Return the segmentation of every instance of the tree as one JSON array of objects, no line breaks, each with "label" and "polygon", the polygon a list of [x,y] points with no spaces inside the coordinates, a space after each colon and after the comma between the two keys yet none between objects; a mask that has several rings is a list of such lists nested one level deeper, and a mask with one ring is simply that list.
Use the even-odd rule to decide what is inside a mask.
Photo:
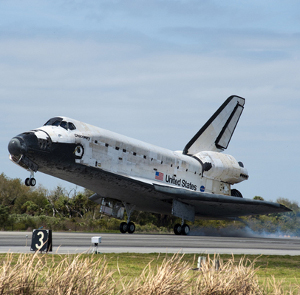
[{"label": "tree", "polygon": [[64,189],[59,186],[57,186],[57,187],[53,192],[46,196],[48,201],[51,205],[53,217],[55,217],[57,213],[61,215],[61,214],[58,210],[57,205],[59,204],[56,204],[58,200],[61,196],[65,197]]},{"label": "tree", "polygon": [[294,213],[298,213],[299,211],[299,207],[297,202],[294,202],[289,200],[285,198],[278,198],[276,201],[276,202],[285,206],[292,210]]},{"label": "tree", "polygon": [[9,207],[2,205],[0,205],[0,226],[4,228],[8,221],[9,215]]},{"label": "tree", "polygon": [[22,207],[22,210],[27,214],[34,216],[37,211],[38,213],[39,208],[37,204],[36,204],[32,201],[28,201],[24,203]]},{"label": "tree", "polygon": [[21,179],[10,179],[7,177],[2,173],[0,176],[0,204],[4,205],[5,206],[13,206],[15,203],[16,199],[20,196],[26,195],[30,192],[30,188],[26,186],[22,183]]}]

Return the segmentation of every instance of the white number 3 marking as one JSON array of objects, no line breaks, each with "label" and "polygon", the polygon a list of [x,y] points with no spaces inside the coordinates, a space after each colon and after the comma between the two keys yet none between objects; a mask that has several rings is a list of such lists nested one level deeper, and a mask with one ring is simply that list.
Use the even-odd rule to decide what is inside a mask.
[{"label": "white number 3 marking", "polygon": [[40,245],[36,244],[35,245],[36,248],[38,249],[42,248],[42,247],[44,243],[43,239],[44,237],[44,233],[41,231],[37,233],[37,236],[41,236],[39,239]]}]

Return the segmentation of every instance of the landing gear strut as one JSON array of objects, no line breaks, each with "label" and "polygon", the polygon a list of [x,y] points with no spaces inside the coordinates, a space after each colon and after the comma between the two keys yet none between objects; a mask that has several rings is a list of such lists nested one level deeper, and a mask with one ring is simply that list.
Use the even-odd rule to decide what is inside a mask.
[{"label": "landing gear strut", "polygon": [[128,232],[130,234],[134,233],[135,229],[135,224],[132,222],[130,220],[131,215],[135,207],[135,205],[132,205],[127,203],[123,203],[124,206],[128,217],[127,220],[127,224],[126,222],[122,222],[120,225],[120,231],[121,233],[125,233]]},{"label": "landing gear strut", "polygon": [[32,171],[30,171],[30,177],[28,178],[26,178],[25,183],[26,186],[35,186],[36,184],[36,179],[34,177],[34,172]]},{"label": "landing gear strut", "polygon": [[175,224],[174,229],[175,236],[176,235],[188,235],[190,233],[190,229],[189,225],[185,224],[184,221],[185,220],[182,220],[182,224]]}]

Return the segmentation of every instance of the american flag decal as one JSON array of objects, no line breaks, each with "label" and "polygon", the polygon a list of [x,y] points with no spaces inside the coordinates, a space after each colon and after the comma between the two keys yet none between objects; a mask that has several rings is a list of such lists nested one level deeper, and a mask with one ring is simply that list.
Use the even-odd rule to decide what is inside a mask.
[{"label": "american flag decal", "polygon": [[158,180],[163,181],[164,174],[160,172],[155,172],[155,179]]}]

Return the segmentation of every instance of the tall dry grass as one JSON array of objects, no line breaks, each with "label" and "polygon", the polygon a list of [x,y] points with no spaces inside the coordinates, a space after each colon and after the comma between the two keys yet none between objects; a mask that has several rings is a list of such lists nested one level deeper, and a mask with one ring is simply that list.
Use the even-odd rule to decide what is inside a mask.
[{"label": "tall dry grass", "polygon": [[[208,256],[208,261],[202,266],[198,276],[196,276],[194,286],[191,294],[237,294],[241,295],[252,294],[264,294],[261,289],[258,283],[258,279],[256,275],[256,270],[254,266],[254,262],[242,258],[237,263],[234,261],[234,257],[225,263],[218,257],[213,259]],[[218,270],[215,269],[215,261],[219,261],[220,265]]]},{"label": "tall dry grass", "polygon": [[40,260],[36,261],[35,256],[29,255],[20,255],[15,265],[12,264],[13,260],[13,255],[10,253],[8,253],[5,258],[0,268],[0,294],[32,294],[38,285],[38,276],[43,267]]},{"label": "tall dry grass", "polygon": [[280,283],[273,278],[269,280],[264,288],[259,286],[254,263],[244,259],[235,263],[234,258],[225,263],[220,260],[219,270],[215,269],[214,262],[216,258],[212,259],[208,256],[206,264],[196,271],[191,270],[191,265],[183,259],[183,255],[175,255],[171,258],[165,258],[162,263],[154,267],[154,262],[147,265],[138,277],[130,281],[121,273],[117,274],[118,280],[114,279],[114,272],[109,270],[107,262],[103,256],[85,256],[81,255],[61,257],[60,262],[56,262],[53,255],[51,260],[48,255],[34,254],[20,254],[16,262],[13,256],[9,252],[1,262],[0,269],[0,294],[84,294],[88,295],[97,294],[118,294],[122,295],[133,294],[161,295],[190,294],[230,295],[263,294],[279,295],[288,294],[300,294],[300,287],[284,291]]},{"label": "tall dry grass", "polygon": [[113,272],[108,270],[106,261],[102,257],[94,262],[92,257],[83,258],[81,254],[73,257],[67,256],[61,260],[58,264],[53,260],[46,259],[45,255],[41,255],[36,252],[35,254],[21,254],[15,264],[13,264],[13,254],[7,254],[0,268],[0,294],[65,294],[113,294],[116,287],[116,283],[112,277]]},{"label": "tall dry grass", "polygon": [[300,293],[300,285],[298,282],[297,285],[291,285],[291,283],[289,287],[285,287],[282,285],[284,285],[282,280],[276,280],[274,276],[270,277],[265,283],[265,287],[264,288],[265,294],[280,295],[299,295]]},{"label": "tall dry grass", "polygon": [[148,295],[157,294],[185,294],[188,289],[191,282],[191,275],[190,266],[187,262],[183,261],[183,255],[176,255],[169,259],[165,258],[160,266],[153,268],[151,266],[151,262],[145,267],[140,276],[128,283],[122,285],[122,289],[121,294],[127,295],[132,294],[150,294]]}]

